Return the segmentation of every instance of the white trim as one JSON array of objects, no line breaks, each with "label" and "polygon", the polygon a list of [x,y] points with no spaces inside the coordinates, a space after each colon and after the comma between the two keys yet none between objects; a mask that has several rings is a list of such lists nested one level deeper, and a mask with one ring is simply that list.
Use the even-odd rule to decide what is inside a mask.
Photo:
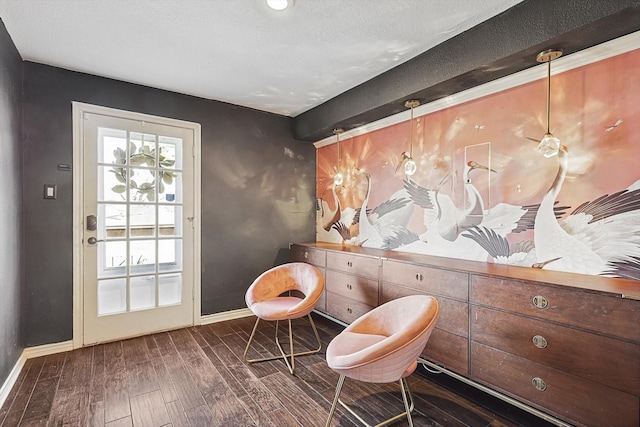
[{"label": "white trim", "polygon": [[201,208],[201,127],[199,123],[194,129],[193,166],[193,177],[194,175],[193,188],[194,196],[193,200],[194,216],[194,223],[193,250],[194,256],[192,268],[193,268],[193,283],[194,289],[193,294],[193,302],[194,306],[193,313],[193,326],[201,325],[201,258],[201,219],[202,217]]},{"label": "white trim", "polygon": [[247,308],[243,308],[224,312],[201,316],[200,319],[200,325],[204,325],[214,323],[230,320],[253,316],[253,312]]},{"label": "white trim", "polygon": [[[541,64],[498,79],[414,108],[414,116],[421,116],[483,97],[495,93],[535,81],[546,77],[547,69],[546,64]],[[552,75],[564,72],[640,48],[640,32],[635,32],[572,54],[553,61]],[[341,141],[410,120],[410,110],[402,112],[350,130],[341,134]],[[336,143],[336,136],[330,136],[314,143],[315,148],[319,148]],[[534,63],[535,58],[531,58]]]},{"label": "white trim", "polygon": [[63,342],[43,345],[25,348],[16,362],[5,381],[0,388],[0,407],[3,406],[10,392],[15,385],[18,378],[27,360],[33,358],[69,351],[74,349],[73,340]]},{"label": "white trim", "polygon": [[84,223],[82,200],[83,194],[82,180],[83,162],[83,149],[82,142],[84,113],[90,113],[148,122],[162,125],[185,128],[193,131],[193,160],[194,184],[193,190],[194,216],[193,225],[194,229],[192,266],[193,270],[193,325],[200,325],[201,295],[201,201],[201,125],[198,123],[128,111],[84,103],[72,101],[73,143],[73,311],[73,330],[72,349],[79,348],[83,346],[83,292],[82,279],[83,275],[82,242]]},{"label": "white trim", "polygon": [[23,351],[10,372],[7,378],[0,388],[0,408],[3,406],[11,390],[15,384],[21,371],[25,364],[27,359],[25,356]]},{"label": "white trim", "polygon": [[73,340],[68,341],[25,348],[22,355],[28,359],[60,353],[68,351],[72,351],[74,349]]},{"label": "white trim", "polygon": [[83,340],[83,287],[81,286],[83,274],[82,241],[82,233],[81,231],[84,227],[83,209],[81,204],[83,191],[82,169],[83,147],[81,143],[83,131],[83,104],[72,102],[73,146],[72,152],[73,158],[72,170],[73,188],[72,226],[73,252],[72,256],[73,264],[73,348],[82,348]]}]

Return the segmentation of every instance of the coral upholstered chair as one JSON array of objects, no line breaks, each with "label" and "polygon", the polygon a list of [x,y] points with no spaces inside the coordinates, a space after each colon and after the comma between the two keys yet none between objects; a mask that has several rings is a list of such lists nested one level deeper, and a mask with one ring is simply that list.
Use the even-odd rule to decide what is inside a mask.
[{"label": "coral upholstered chair", "polygon": [[[245,296],[245,300],[248,307],[257,317],[254,327],[244,353],[244,360],[251,363],[277,359],[282,357],[287,365],[291,374],[295,372],[295,361],[294,356],[299,356],[317,353],[321,348],[321,342],[316,328],[310,314],[320,298],[324,289],[324,278],[319,270],[310,264],[302,263],[289,263],[272,268],[259,276],[248,289]],[[261,319],[269,321],[276,321],[275,334],[275,342],[281,354],[280,356],[268,357],[256,359],[247,359],[247,354],[255,334],[258,324]],[[303,317],[308,317],[317,340],[318,345],[317,349],[294,354],[291,320]],[[289,338],[289,354],[285,353],[279,341],[278,334],[278,327],[281,320],[288,320]]]},{"label": "coral upholstered chair", "polygon": [[411,295],[388,302],[374,309],[357,319],[331,341],[326,350],[326,359],[329,367],[340,374],[334,399],[326,426],[330,424],[338,402],[366,426],[371,427],[348,406],[339,399],[345,377],[372,383],[385,383],[399,381],[405,408],[405,412],[399,414],[377,425],[382,426],[396,421],[406,416],[410,426],[413,426],[411,415],[414,405],[406,377],[415,371],[417,364],[417,360],[424,349],[434,327],[439,314],[439,305],[434,297],[423,295]]}]

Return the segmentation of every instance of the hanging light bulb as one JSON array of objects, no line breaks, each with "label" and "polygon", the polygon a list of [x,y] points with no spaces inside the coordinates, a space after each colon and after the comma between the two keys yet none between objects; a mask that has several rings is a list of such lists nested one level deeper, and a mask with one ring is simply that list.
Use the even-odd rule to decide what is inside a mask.
[{"label": "hanging light bulb", "polygon": [[410,146],[409,151],[402,154],[407,157],[407,158],[404,164],[404,169],[407,176],[413,176],[417,170],[417,165],[413,158],[413,109],[421,104],[416,100],[410,100],[405,103],[405,106],[411,109],[410,129]]},{"label": "hanging light bulb", "polygon": [[550,100],[551,92],[550,88],[551,80],[551,61],[558,58],[562,55],[562,50],[550,49],[542,52],[537,55],[536,60],[539,62],[547,62],[547,129],[546,133],[538,145],[537,150],[547,158],[555,156],[558,152],[561,145],[559,139],[550,133]]},{"label": "hanging light bulb", "polygon": [[344,176],[342,172],[341,165],[340,139],[340,134],[344,131],[338,128],[333,130],[333,132],[336,136],[337,140],[336,140],[338,156],[337,167],[337,171],[334,177],[334,185],[338,186],[343,184],[344,180]]}]

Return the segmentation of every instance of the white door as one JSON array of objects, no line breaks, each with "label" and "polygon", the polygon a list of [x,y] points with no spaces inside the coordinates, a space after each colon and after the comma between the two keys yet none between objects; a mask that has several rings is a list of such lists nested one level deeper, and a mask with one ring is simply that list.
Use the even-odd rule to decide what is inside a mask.
[{"label": "white door", "polygon": [[195,140],[200,128],[166,125],[167,120],[141,120],[83,111],[81,117],[83,231],[82,245],[83,345],[125,338],[194,324],[195,314],[194,294],[196,281],[193,260],[199,253],[194,244],[196,214],[195,191]]}]

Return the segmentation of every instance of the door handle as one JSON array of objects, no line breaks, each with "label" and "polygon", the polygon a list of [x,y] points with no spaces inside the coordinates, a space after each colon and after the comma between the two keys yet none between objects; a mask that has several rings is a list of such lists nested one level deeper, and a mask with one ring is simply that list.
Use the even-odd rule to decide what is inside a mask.
[{"label": "door handle", "polygon": [[88,244],[93,245],[94,245],[99,242],[106,242],[103,239],[99,240],[94,237],[89,237],[87,241]]},{"label": "door handle", "polygon": [[97,220],[96,215],[88,215],[86,218],[86,229],[89,231],[96,231],[97,229]]}]

